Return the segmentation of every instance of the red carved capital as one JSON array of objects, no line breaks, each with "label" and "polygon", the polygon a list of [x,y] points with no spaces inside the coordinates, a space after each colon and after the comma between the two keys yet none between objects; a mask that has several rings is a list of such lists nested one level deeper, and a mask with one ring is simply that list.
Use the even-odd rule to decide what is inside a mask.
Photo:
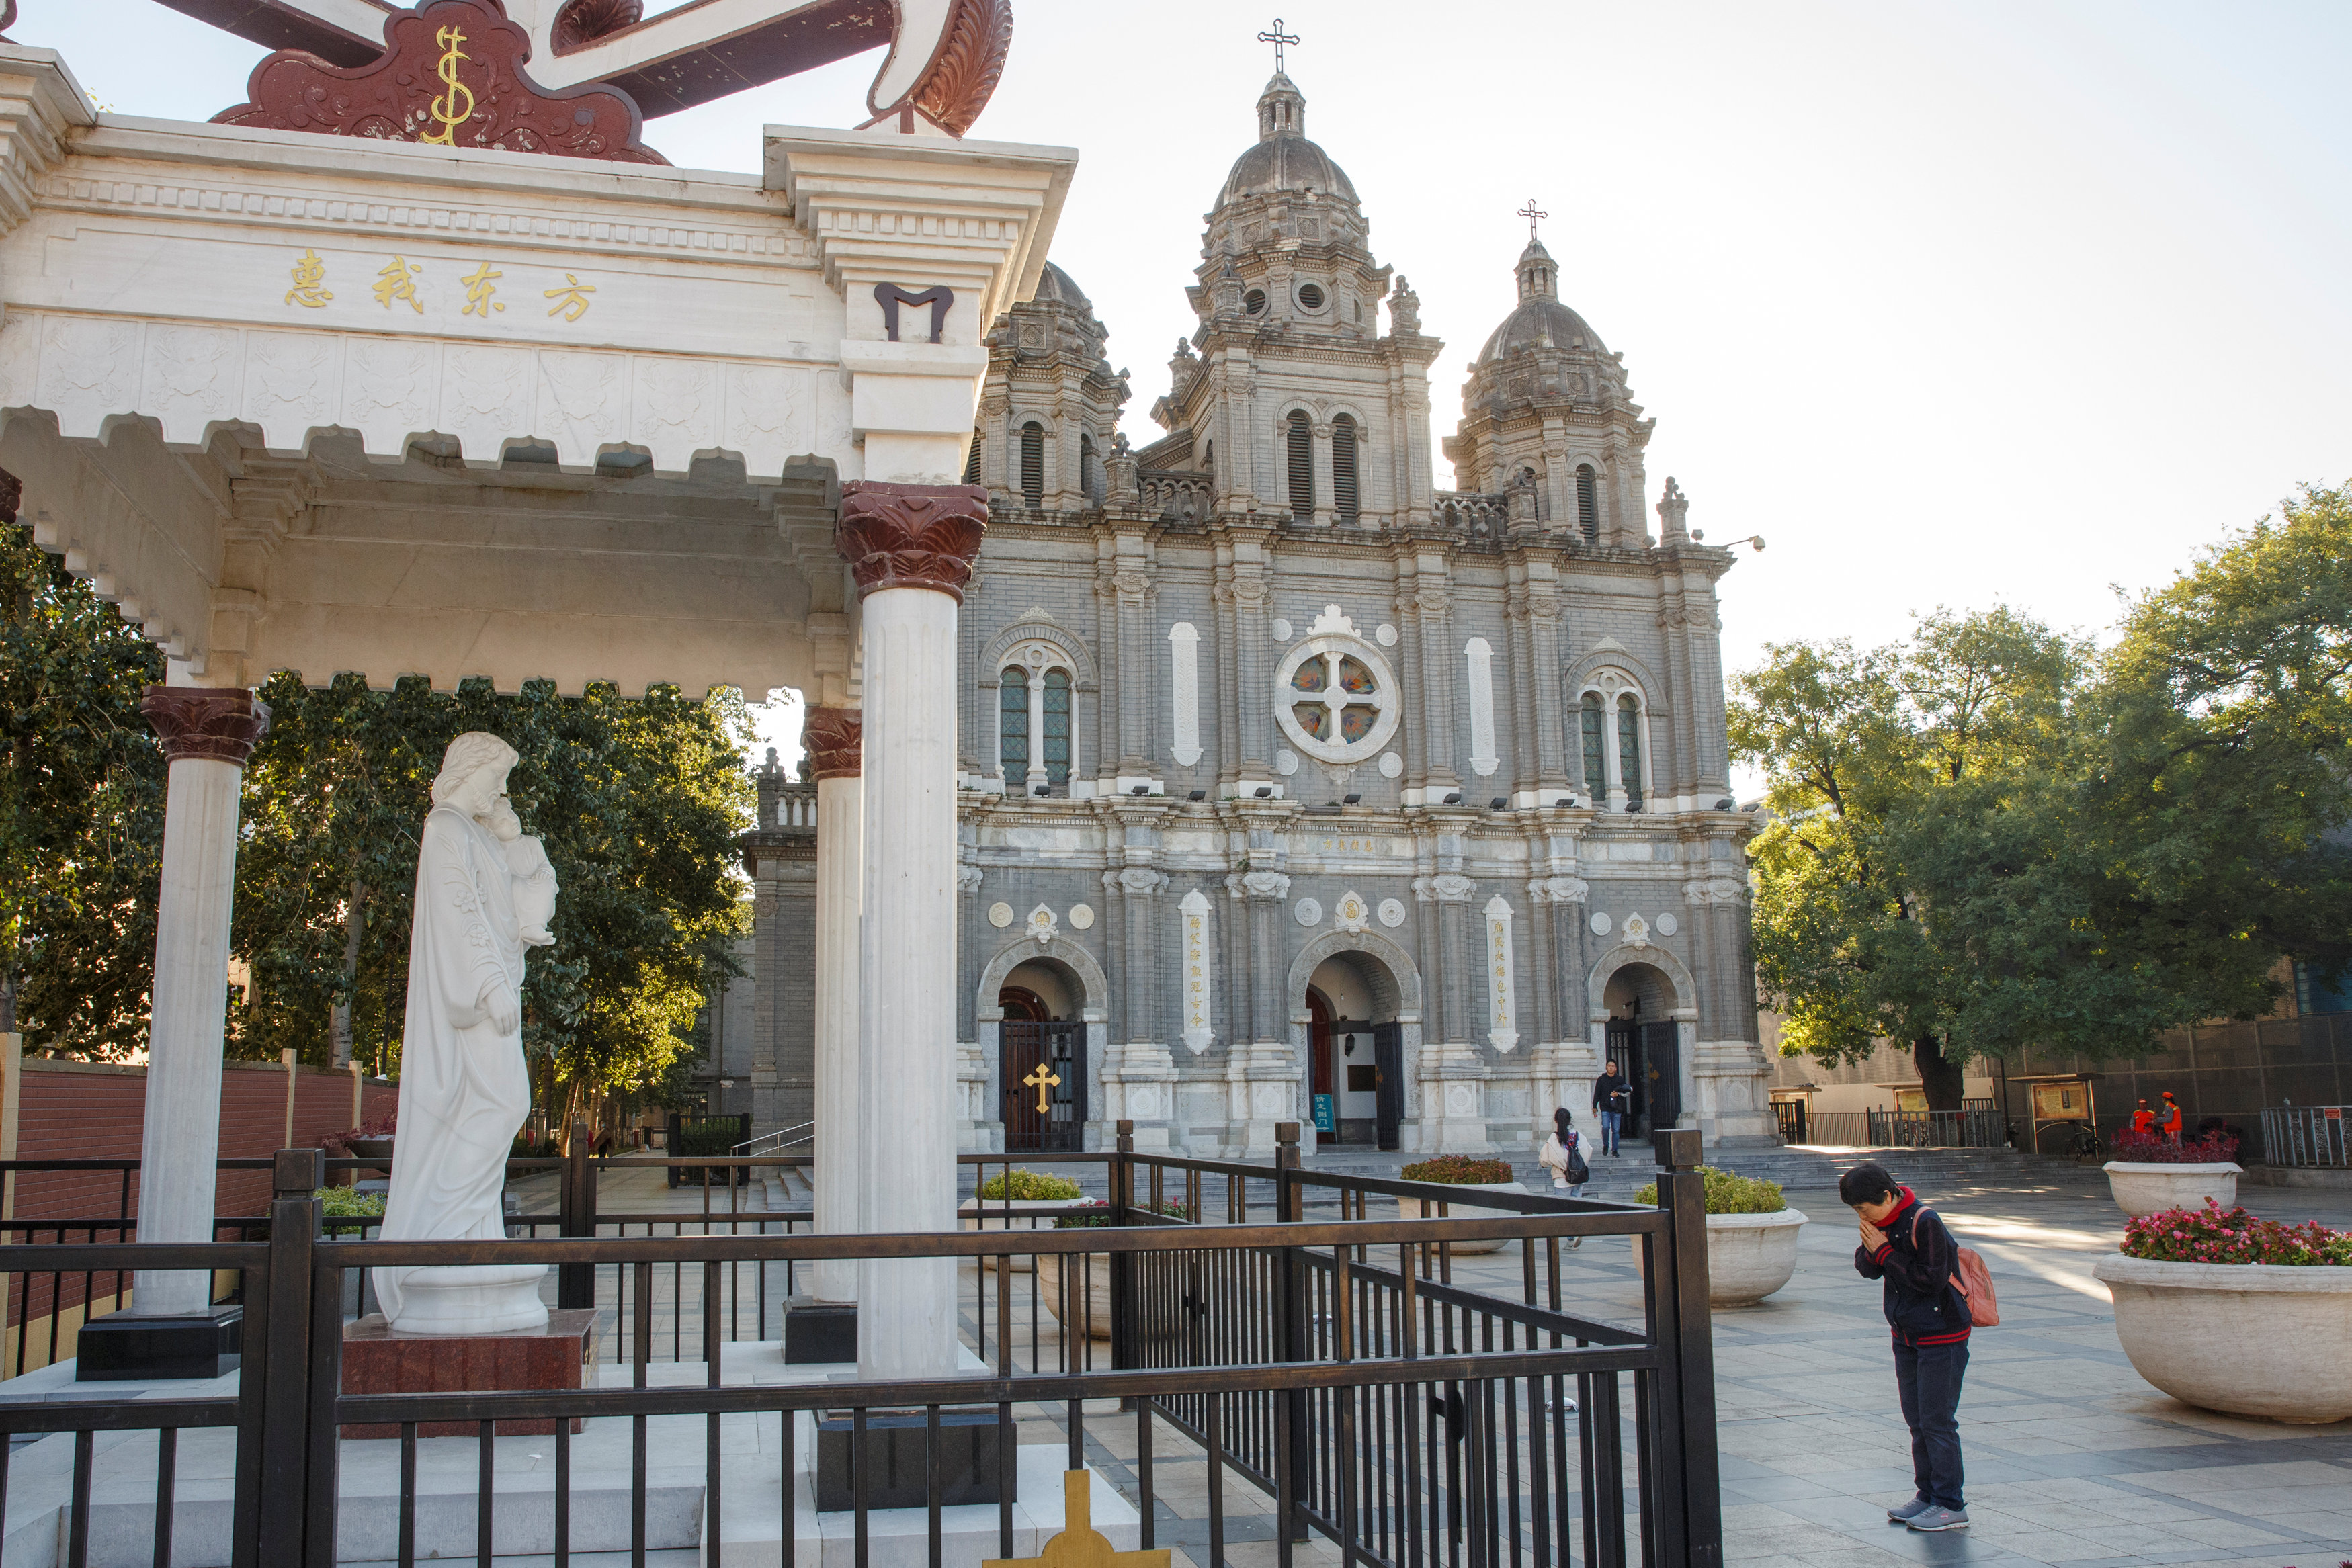
[{"label": "red carved capital", "polygon": [[835,536],[836,550],[852,568],[862,596],[887,588],[923,588],[947,593],[960,601],[986,528],[987,491],[977,486],[928,486],[865,481],[845,484]]},{"label": "red carved capital", "polygon": [[178,687],[152,684],[147,687],[140,707],[162,740],[167,760],[210,759],[243,766],[269,726],[269,706],[255,700],[252,691],[241,688]]},{"label": "red carved capital", "polygon": [[803,740],[810,758],[814,777],[817,779],[860,777],[862,758],[862,716],[858,711],[828,707],[811,707],[805,714]]}]

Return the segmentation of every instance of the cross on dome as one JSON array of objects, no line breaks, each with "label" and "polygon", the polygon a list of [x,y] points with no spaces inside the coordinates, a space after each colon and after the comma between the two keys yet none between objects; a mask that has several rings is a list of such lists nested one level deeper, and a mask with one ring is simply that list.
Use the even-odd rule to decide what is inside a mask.
[{"label": "cross on dome", "polygon": [[1277,75],[1283,74],[1284,67],[1284,49],[1286,45],[1296,45],[1301,41],[1298,36],[1283,31],[1283,19],[1278,16],[1274,19],[1272,31],[1256,34],[1256,41],[1272,43],[1276,47],[1275,70]]},{"label": "cross on dome", "polygon": [[1537,230],[1538,221],[1549,215],[1547,212],[1536,208],[1535,200],[1532,196],[1528,200],[1527,205],[1517,211],[1517,214],[1529,220],[1531,244],[1538,238]]}]

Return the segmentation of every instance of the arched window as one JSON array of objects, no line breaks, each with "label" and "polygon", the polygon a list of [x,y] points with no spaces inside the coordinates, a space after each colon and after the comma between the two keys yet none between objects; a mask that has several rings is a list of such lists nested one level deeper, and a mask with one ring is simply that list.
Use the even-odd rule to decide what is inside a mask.
[{"label": "arched window", "polygon": [[1286,425],[1288,501],[1295,518],[1301,521],[1311,520],[1315,508],[1311,426],[1307,415],[1302,411],[1295,411],[1289,415]]},{"label": "arched window", "polygon": [[968,456],[963,476],[963,483],[967,485],[978,485],[981,481],[982,448],[982,439],[981,434],[975,431],[968,451]]},{"label": "arched window", "polygon": [[1641,752],[1641,714],[1634,698],[1630,694],[1619,696],[1617,707],[1620,779],[1624,792],[1627,811],[1640,810],[1643,806],[1643,774]]},{"label": "arched window", "polygon": [[1042,752],[1046,784],[1057,788],[1067,787],[1071,762],[1071,683],[1069,672],[1055,667],[1045,672],[1043,678]]},{"label": "arched window", "polygon": [[1580,709],[1580,737],[1583,773],[1587,793],[1592,805],[1597,809],[1606,803],[1608,792],[1604,747],[1605,725],[1601,699],[1597,693],[1587,692],[1583,695]]},{"label": "arched window", "polygon": [[1202,464],[1213,485],[1217,471],[1216,467],[1214,442],[1211,440],[1204,444]]},{"label": "arched window", "polygon": [[1597,543],[1600,530],[1597,495],[1597,477],[1594,468],[1589,464],[1580,464],[1576,470],[1576,491],[1579,526],[1583,537],[1588,543]]},{"label": "arched window", "polygon": [[1100,470],[1097,450],[1090,435],[1082,434],[1080,440],[1080,488],[1088,500],[1099,505],[1103,498],[1103,489],[1099,483]]},{"label": "arched window", "polygon": [[1340,414],[1333,422],[1332,452],[1335,510],[1339,521],[1356,523],[1360,515],[1360,497],[1357,426],[1351,415]]},{"label": "arched window", "polygon": [[1013,665],[1002,671],[1000,689],[1000,758],[1008,791],[1025,789],[1030,758],[1031,696],[1027,671]]},{"label": "arched window", "polygon": [[1044,491],[1043,427],[1039,423],[1031,420],[1022,427],[1020,467],[1022,490],[1025,504],[1031,509],[1041,508]]}]

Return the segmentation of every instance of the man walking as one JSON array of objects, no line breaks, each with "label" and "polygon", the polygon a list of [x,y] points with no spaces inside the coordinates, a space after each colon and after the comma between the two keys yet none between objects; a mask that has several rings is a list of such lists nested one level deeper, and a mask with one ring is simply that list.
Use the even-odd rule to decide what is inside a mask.
[{"label": "man walking", "polygon": [[2172,1092],[2168,1091],[2161,1094],[2162,1108],[2158,1122],[2158,1128],[2165,1137],[2177,1145],[2181,1142],[2184,1115]]},{"label": "man walking", "polygon": [[1603,1074],[1595,1081],[1591,1100],[1591,1107],[1598,1114],[1601,1130],[1601,1153],[1611,1156],[1619,1155],[1619,1137],[1622,1120],[1630,1113],[1631,1090],[1629,1082],[1620,1072],[1618,1063],[1612,1060],[1607,1062]]}]

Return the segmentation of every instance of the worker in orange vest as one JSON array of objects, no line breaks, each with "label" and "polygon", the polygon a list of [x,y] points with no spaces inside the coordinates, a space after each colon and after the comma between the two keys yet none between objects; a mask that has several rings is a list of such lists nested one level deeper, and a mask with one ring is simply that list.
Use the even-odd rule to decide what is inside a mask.
[{"label": "worker in orange vest", "polygon": [[2149,1108],[2146,1100],[2142,1098],[2137,1102],[2138,1107],[2132,1116],[2131,1130],[2135,1134],[2147,1135],[2152,1134],[2156,1121],[2155,1113]]},{"label": "worker in orange vest", "polygon": [[2161,1098],[2163,1103],[2162,1113],[2158,1124],[2165,1136],[2177,1145],[2180,1142],[2184,1116],[2171,1092],[2163,1092]]}]

